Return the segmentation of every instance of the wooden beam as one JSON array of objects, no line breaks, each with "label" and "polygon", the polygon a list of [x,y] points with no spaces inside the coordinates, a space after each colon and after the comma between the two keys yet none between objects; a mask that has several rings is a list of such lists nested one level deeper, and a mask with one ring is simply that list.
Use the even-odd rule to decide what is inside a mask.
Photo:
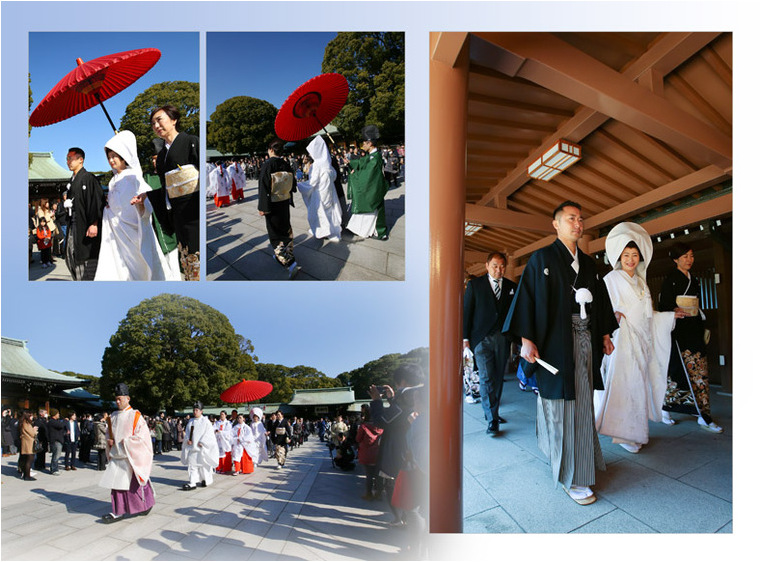
[{"label": "wooden beam", "polygon": [[[673,212],[640,224],[651,236],[665,233],[707,220],[732,215],[732,192],[717,198]],[[605,250],[605,244],[606,236],[595,240],[590,243],[590,253],[597,253]]]},{"label": "wooden beam", "polygon": [[694,193],[728,179],[728,175],[721,168],[711,165],[693,173],[668,183],[645,194],[629,200],[585,220],[585,228],[598,228],[619,221],[623,217],[629,217]]},{"label": "wooden beam", "polygon": [[504,228],[513,228],[522,229],[535,232],[540,232],[553,233],[554,229],[547,217],[542,216],[538,216],[490,207],[485,207],[480,205],[466,204],[465,209],[465,213],[466,221],[483,225]]},{"label": "wooden beam", "polygon": [[732,140],[729,136],[636,83],[590,56],[548,33],[479,33],[478,37],[492,42],[524,60],[516,76],[526,79],[657,138],[690,154],[696,155],[711,163],[724,167],[732,164]]},{"label": "wooden beam", "polygon": [[[528,180],[526,169],[561,137],[573,142],[580,142],[607,121],[608,117],[590,108],[583,108],[533,151],[502,180],[480,199],[479,203],[488,204],[496,200],[497,204],[522,187]],[[670,32],[663,34],[662,38],[654,43],[652,47],[624,70],[621,75],[632,81],[645,77],[650,68],[666,75],[716,38],[717,33],[678,33]],[[470,40],[474,44],[483,42],[474,37]],[[480,60],[481,64],[488,65],[488,61]]]},{"label": "wooden beam", "polygon": [[485,264],[488,258],[489,253],[480,251],[470,250],[464,250],[464,259],[465,263],[478,263]]},{"label": "wooden beam", "polygon": [[439,32],[430,34],[431,50],[431,60],[443,63],[450,67],[454,67],[465,46],[468,35],[466,32]]}]

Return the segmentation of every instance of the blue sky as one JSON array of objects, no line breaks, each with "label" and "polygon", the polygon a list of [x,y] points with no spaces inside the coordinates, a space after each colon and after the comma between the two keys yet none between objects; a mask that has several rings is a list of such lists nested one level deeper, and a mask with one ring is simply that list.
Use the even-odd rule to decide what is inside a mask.
[{"label": "blue sky", "polygon": [[[388,353],[403,353],[428,344],[427,300],[419,297],[427,292],[427,208],[422,192],[410,195],[415,209],[408,213],[407,231],[417,234],[407,250],[417,257],[404,282],[306,283],[293,284],[272,282],[122,283],[27,282],[26,239],[18,235],[25,227],[23,213],[6,215],[8,209],[26,209],[26,189],[3,190],[2,335],[27,340],[32,354],[46,368],[99,375],[103,351],[129,309],[148,297],[166,292],[191,296],[225,313],[238,333],[252,340],[260,362],[312,366],[333,377]],[[324,48],[336,33],[207,33],[205,40],[196,33],[29,33],[29,71],[32,75],[33,108],[75,64],[77,56],[84,60],[135,48],[154,47],[163,51],[160,61],[131,87],[104,102],[117,127],[127,105],[139,94],[154,83],[170,80],[202,81],[201,98],[212,111],[216,104],[238,94],[260,97],[279,107],[297,86],[320,72]],[[100,107],[95,107],[74,118],[50,126],[32,129],[29,150],[52,151],[63,168],[67,148],[77,144],[87,151],[86,166],[92,170],[107,170],[102,146],[113,135]],[[26,68],[18,68],[14,80],[24,87],[15,92],[26,116]],[[3,121],[4,147],[26,127],[10,134],[11,118]],[[3,164],[10,160],[11,152],[3,152]],[[3,46],[9,42],[4,25]],[[25,185],[24,176],[11,180]],[[8,113],[4,95],[3,118]],[[211,75],[203,82],[205,68]],[[4,53],[4,84],[7,79]]]},{"label": "blue sky", "polygon": [[271,103],[278,109],[296,88],[311,78],[322,73],[321,68],[325,48],[329,41],[336,37],[336,33],[306,32],[291,33],[274,32],[270,33],[210,33],[206,34],[207,50],[207,115],[211,115],[219,104],[232,97],[243,95],[262,99]]},{"label": "blue sky", "polygon": [[[29,34],[29,68],[33,100],[32,111],[38,105],[52,88],[69,72],[75,68],[77,56],[86,62],[99,57],[133,49],[158,48],[162,54],[157,64],[131,86],[103,103],[117,128],[127,106],[139,94],[156,83],[181,80],[199,83],[199,33],[107,33],[37,32]],[[33,128],[29,140],[29,151],[53,152],[55,161],[66,170],[66,154],[69,147],[78,146],[84,149],[86,154],[85,167],[93,171],[106,171],[110,169],[105,157],[103,146],[113,133],[106,117],[98,105],[79,115],[55,124]]]}]

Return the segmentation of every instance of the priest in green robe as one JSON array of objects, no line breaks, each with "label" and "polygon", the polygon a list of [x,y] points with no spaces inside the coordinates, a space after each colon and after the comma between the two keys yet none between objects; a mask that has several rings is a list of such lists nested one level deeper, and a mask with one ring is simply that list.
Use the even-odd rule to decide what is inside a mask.
[{"label": "priest in green robe", "polygon": [[388,231],[385,218],[385,196],[389,186],[384,176],[382,154],[377,148],[377,142],[380,137],[378,129],[375,125],[368,125],[362,129],[362,149],[367,153],[364,157],[346,162],[350,168],[348,183],[348,196],[351,200],[352,217],[346,227],[355,234],[364,237],[376,237],[382,240],[388,240]]}]

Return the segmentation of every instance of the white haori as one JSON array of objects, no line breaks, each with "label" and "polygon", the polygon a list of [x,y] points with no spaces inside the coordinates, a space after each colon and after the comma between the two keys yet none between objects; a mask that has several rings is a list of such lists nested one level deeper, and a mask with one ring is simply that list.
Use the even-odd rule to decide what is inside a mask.
[{"label": "white haori", "polygon": [[[190,467],[200,467],[213,468],[217,466],[219,462],[219,452],[212,424],[204,415],[198,418],[191,418],[185,430],[185,440],[183,444],[181,455],[181,462]],[[192,433],[192,443],[187,442],[191,439]]]},{"label": "white haori", "polygon": [[226,453],[231,451],[232,445],[232,425],[229,420],[221,421],[222,420],[217,420],[214,425],[215,433],[219,451],[219,458],[226,457]]},{"label": "white haori", "polygon": [[[649,439],[648,420],[660,421],[666,388],[671,339],[670,333],[675,324],[674,312],[657,312],[653,310],[652,298],[646,282],[646,271],[652,256],[652,241],[644,228],[634,223],[621,223],[612,229],[606,240],[607,261],[615,267],[604,279],[610,298],[613,310],[624,315],[612,337],[615,352],[604,357],[601,367],[605,390],[595,392],[595,421],[598,432],[613,437],[614,443],[645,444]],[[641,259],[632,277],[621,268],[620,257],[627,244],[632,241],[636,243],[640,251]]]},{"label": "white haori", "polygon": [[151,223],[153,210],[149,201],[145,199],[142,213],[139,207],[130,203],[134,197],[151,191],[151,187],[144,181],[138,159],[134,134],[129,131],[122,131],[108,141],[105,146],[106,151],[113,151],[125,161],[127,169],[115,173],[109,183],[109,191],[101,225],[101,243],[95,280],[103,281],[150,280],[166,280],[163,264],[164,258]]},{"label": "white haori", "polygon": [[256,456],[255,442],[253,433],[250,427],[244,423],[236,426],[232,429],[232,461],[239,462],[243,455],[244,449],[253,460],[254,460]]},{"label": "white haori", "polygon": [[148,483],[152,466],[153,452],[149,430],[143,417],[134,409],[129,407],[124,410],[113,412],[111,419],[111,431],[113,435],[114,445],[107,450],[109,461],[107,468],[100,480],[99,485],[103,487],[118,490],[129,490],[134,473],[140,486]]},{"label": "white haori", "polygon": [[303,198],[307,211],[307,216],[311,231],[315,237],[319,239],[326,238],[330,241],[340,241],[341,232],[342,210],[339,202],[334,183],[337,174],[331,163],[330,153],[322,137],[316,136],[306,148],[314,162],[309,172],[309,182],[298,182],[297,187]]}]

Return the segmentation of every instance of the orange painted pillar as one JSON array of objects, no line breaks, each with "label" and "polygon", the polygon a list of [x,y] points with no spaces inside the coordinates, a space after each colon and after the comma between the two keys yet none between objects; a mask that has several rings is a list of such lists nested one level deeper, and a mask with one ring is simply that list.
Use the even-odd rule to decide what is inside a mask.
[{"label": "orange painted pillar", "polygon": [[468,53],[467,42],[447,61],[434,56],[440,41],[455,34],[432,33],[430,69],[430,242],[431,246],[430,283],[430,376],[431,420],[436,420],[430,442],[430,531],[434,533],[461,533],[463,524],[462,485],[462,446],[463,424],[462,352],[463,275],[468,75]]}]

